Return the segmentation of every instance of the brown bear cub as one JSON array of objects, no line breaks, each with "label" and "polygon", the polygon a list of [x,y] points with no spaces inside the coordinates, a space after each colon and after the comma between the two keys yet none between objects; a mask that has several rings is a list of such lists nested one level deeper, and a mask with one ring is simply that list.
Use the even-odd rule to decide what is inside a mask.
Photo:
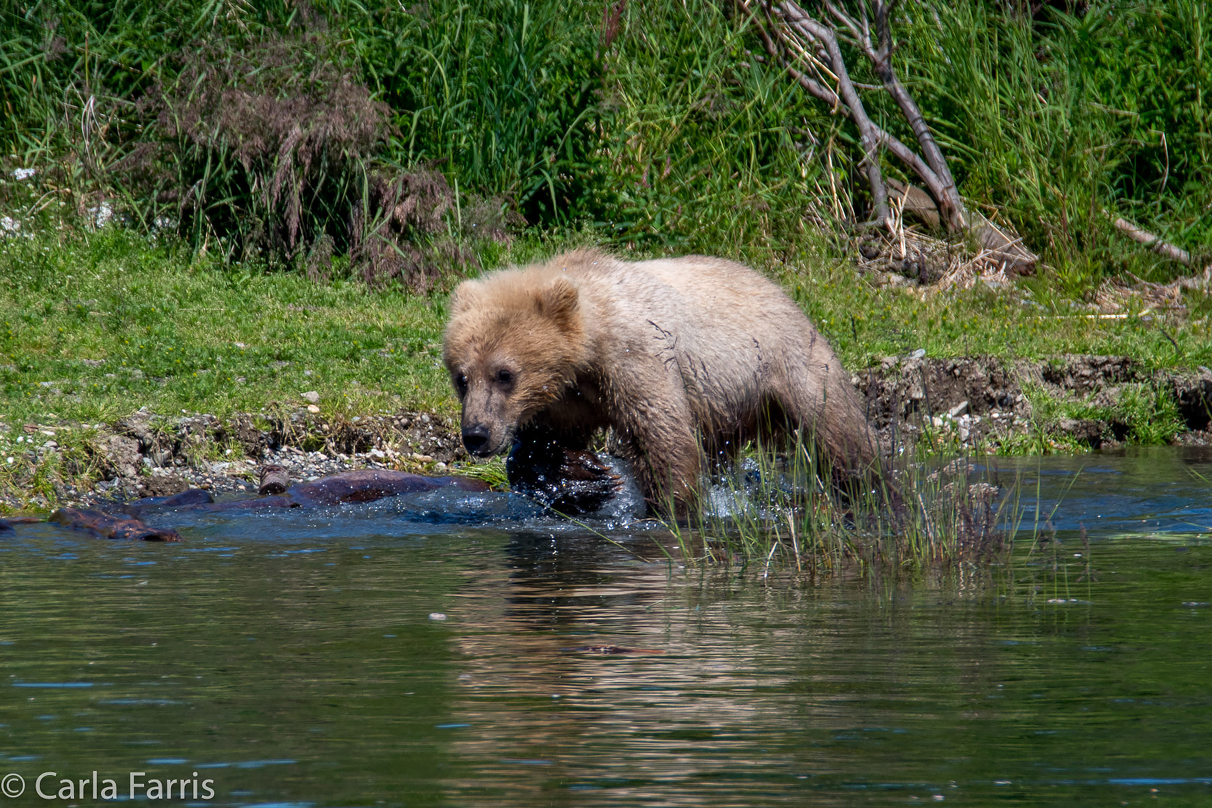
[{"label": "brown bear cub", "polygon": [[714,457],[772,429],[803,431],[842,475],[862,472],[875,461],[878,444],[838,357],[800,309],[775,284],[745,266],[719,258],[695,256],[630,263],[586,249],[561,255],[546,263],[500,271],[460,284],[453,296],[443,355],[462,406],[462,438],[469,453],[482,457],[512,451],[507,467],[512,485],[561,510],[591,510],[613,491],[616,480],[585,451],[598,429],[612,429],[612,446],[629,464],[651,508],[685,507],[698,490],[704,457]]}]

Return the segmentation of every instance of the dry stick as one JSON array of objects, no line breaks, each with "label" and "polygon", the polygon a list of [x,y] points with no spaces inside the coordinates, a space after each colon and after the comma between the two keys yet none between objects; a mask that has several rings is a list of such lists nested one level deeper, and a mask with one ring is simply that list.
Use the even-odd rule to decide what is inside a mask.
[{"label": "dry stick", "polygon": [[859,129],[866,173],[872,190],[873,202],[877,220],[886,227],[890,227],[890,215],[887,197],[887,192],[879,165],[878,153],[879,137],[872,122],[866,113],[844,63],[837,39],[832,29],[807,16],[795,3],[785,2],[779,8],[779,12],[792,28],[808,39],[821,43],[828,54],[831,70],[838,78],[838,95],[850,110],[850,116]]},{"label": "dry stick", "polygon": [[[1021,237],[1012,238],[976,210],[973,217],[975,221],[973,230],[983,251],[975,260],[979,260],[987,254],[992,256],[1005,267],[1019,273],[1030,273],[1040,259],[1021,245]],[[935,202],[931,195],[915,187],[890,178],[887,185],[894,194],[904,194],[906,201],[904,208],[931,227],[937,227],[940,222],[940,215]]]},{"label": "dry stick", "polygon": [[[1157,254],[1186,266],[1198,269],[1197,263],[1188,252],[1163,240],[1158,236],[1147,231],[1132,222],[1118,216],[1113,222],[1113,226],[1135,241],[1148,247]],[[1175,282],[1179,287],[1196,289],[1212,287],[1212,262],[1203,269],[1201,276],[1181,279]]]},{"label": "dry stick", "polygon": [[827,0],[826,8],[850,30],[856,43],[871,62],[886,91],[890,94],[911,126],[926,161],[938,179],[938,186],[929,188],[935,195],[949,232],[961,232],[966,226],[966,213],[946,160],[937,145],[920,109],[893,71],[891,59],[892,49],[889,17],[896,0],[888,4],[880,0],[873,0],[878,41],[878,49],[872,46],[864,7],[861,32],[851,18]]},{"label": "dry stick", "polygon": [[1133,240],[1148,247],[1158,254],[1189,267],[1193,264],[1190,254],[1184,250],[1163,240],[1158,236],[1121,217],[1117,217],[1113,223],[1115,228],[1119,230]]},{"label": "dry stick", "polygon": [[[855,113],[833,90],[794,67],[772,38],[770,32],[775,34],[788,50],[792,49],[787,37],[771,19],[768,27],[758,23],[755,28],[769,55],[779,63],[798,84],[814,96],[835,108],[840,108],[853,120],[857,121]],[[907,145],[874,123],[864,116],[864,118],[880,144],[912,170],[936,196],[942,196],[943,183],[931,167]],[[756,20],[756,15],[750,7],[748,0],[738,0],[739,5]],[[764,3],[763,8],[770,17],[770,3]],[[801,56],[811,67],[816,60]],[[798,51],[804,52],[803,47],[797,47]]]},{"label": "dry stick", "polygon": [[[835,108],[842,108],[849,117],[853,118],[853,113],[832,90],[793,67],[771,38],[767,30],[759,24],[757,28],[757,33],[768,53],[781,64],[792,78],[811,94]],[[937,176],[924,160],[905,144],[873,122],[871,127],[878,139],[890,152],[913,170],[930,189],[940,185]],[[741,0],[741,6],[751,13],[746,0]],[[770,26],[781,39],[785,39],[774,25]],[[817,60],[805,56],[805,60],[811,64]],[[796,46],[798,51],[805,52],[802,47]]]}]

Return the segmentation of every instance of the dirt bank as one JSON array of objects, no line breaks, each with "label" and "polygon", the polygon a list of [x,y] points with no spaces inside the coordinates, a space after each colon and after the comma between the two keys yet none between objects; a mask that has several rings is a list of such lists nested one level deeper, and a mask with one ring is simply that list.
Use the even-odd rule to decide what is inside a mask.
[{"label": "dirt bank", "polygon": [[9,510],[46,508],[56,504],[91,504],[102,500],[171,495],[191,487],[221,492],[256,491],[260,467],[271,463],[284,467],[294,483],[353,469],[385,468],[440,475],[449,473],[450,463],[467,457],[457,436],[457,425],[435,414],[409,412],[348,418],[315,414],[303,410],[281,415],[241,414],[224,420],[208,414],[165,417],[142,409],[109,425],[26,424],[14,427],[0,423],[0,429],[23,432],[29,448],[22,459],[27,473],[14,475],[6,490],[0,490],[0,505]]},{"label": "dirt bank", "polygon": [[1042,362],[1001,360],[987,357],[948,359],[892,357],[854,377],[855,385],[867,398],[870,418],[881,431],[899,444],[913,444],[924,432],[935,445],[990,451],[1013,449],[1026,440],[1038,441],[1037,450],[1108,449],[1124,442],[1159,441],[1212,446],[1209,414],[1212,409],[1212,371],[1202,366],[1193,371],[1157,371],[1126,357],[1069,355]]}]

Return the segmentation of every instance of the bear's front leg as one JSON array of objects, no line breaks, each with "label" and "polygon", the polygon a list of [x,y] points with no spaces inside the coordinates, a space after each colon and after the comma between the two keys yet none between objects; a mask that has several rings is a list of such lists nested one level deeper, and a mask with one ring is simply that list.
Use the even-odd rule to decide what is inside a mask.
[{"label": "bear's front leg", "polygon": [[[545,507],[570,515],[589,513],[600,509],[622,490],[623,482],[594,453],[584,448],[584,441],[572,440],[547,427],[533,426],[519,431],[506,462],[507,474],[512,490],[532,498]],[[570,443],[581,448],[569,448]]]},{"label": "bear's front leg", "polygon": [[690,426],[656,407],[648,410],[648,418],[634,420],[617,425],[615,431],[623,457],[627,460],[653,513],[677,517],[684,516],[697,499],[701,464],[701,451]]}]

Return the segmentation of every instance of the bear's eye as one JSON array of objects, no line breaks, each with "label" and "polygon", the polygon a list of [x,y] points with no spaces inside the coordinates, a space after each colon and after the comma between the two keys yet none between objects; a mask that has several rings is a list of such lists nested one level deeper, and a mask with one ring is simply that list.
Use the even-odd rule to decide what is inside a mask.
[{"label": "bear's eye", "polygon": [[465,374],[458,374],[454,381],[456,389],[459,395],[462,396],[466,394],[468,387],[468,381]]},{"label": "bear's eye", "polygon": [[504,386],[512,386],[515,380],[514,374],[510,371],[506,369],[500,369],[496,375],[496,380],[499,385]]}]

